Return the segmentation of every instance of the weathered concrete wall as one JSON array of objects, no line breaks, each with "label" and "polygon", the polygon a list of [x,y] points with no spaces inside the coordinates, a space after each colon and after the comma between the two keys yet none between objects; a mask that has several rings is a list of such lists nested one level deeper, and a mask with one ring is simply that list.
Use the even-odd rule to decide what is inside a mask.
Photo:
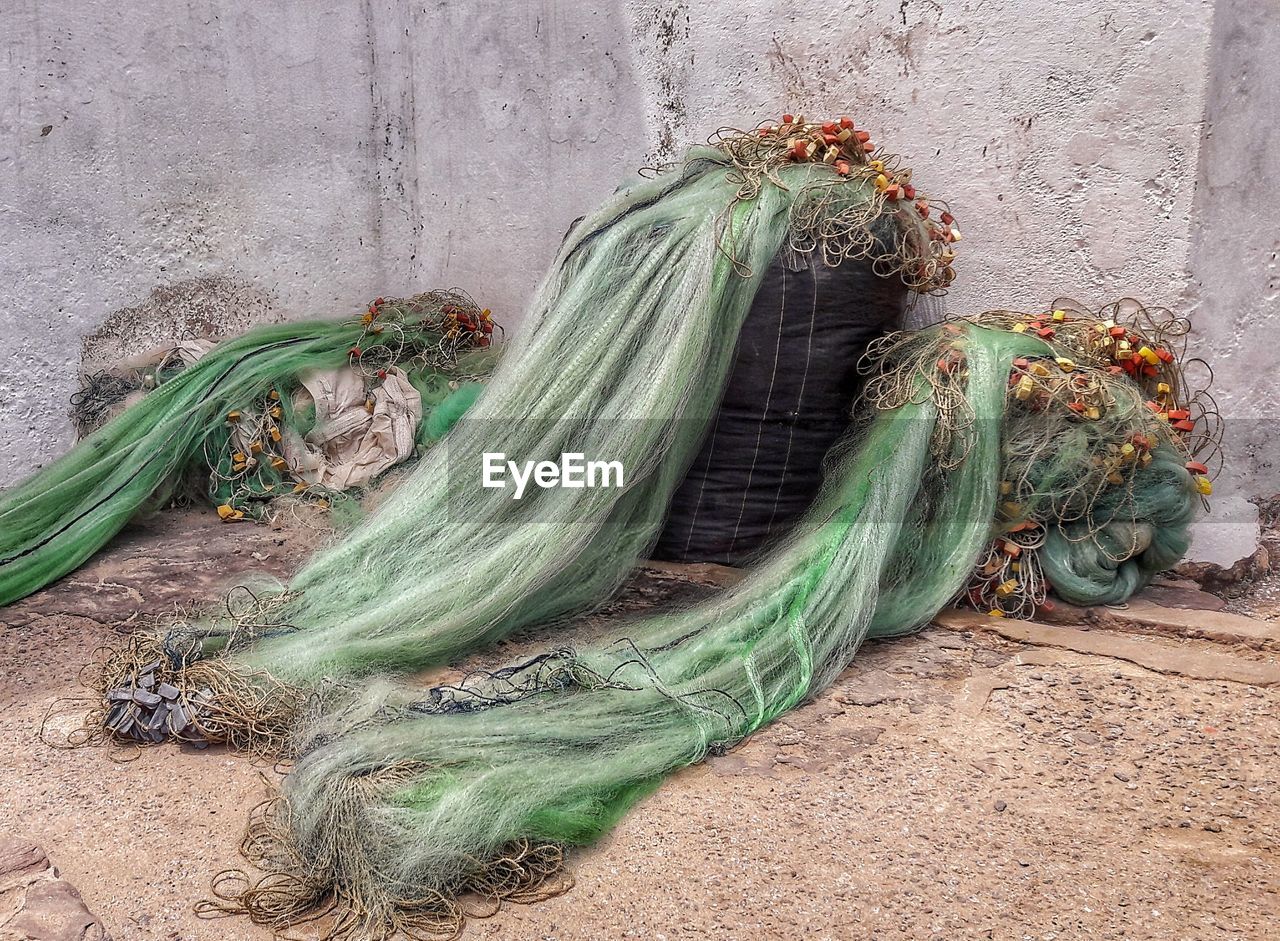
[{"label": "weathered concrete wall", "polygon": [[[1221,42],[1212,0],[895,0],[719,2],[624,0],[587,5],[548,1],[506,5],[291,2],[271,4],[193,0],[178,5],[0,0],[5,55],[0,60],[0,327],[18,362],[0,375],[0,448],[16,457],[0,476],[10,482],[67,447],[71,435],[63,413],[85,336],[101,347],[120,323],[157,316],[156,286],[187,304],[158,329],[235,328],[247,319],[341,313],[373,295],[434,286],[462,286],[513,325],[567,224],[642,163],[671,156],[723,124],[747,125],[783,110],[852,114],[912,163],[925,188],[948,197],[967,237],[951,310],[1046,303],[1061,294],[1095,304],[1129,292],[1174,307],[1193,301],[1192,264],[1212,266],[1227,281],[1238,261],[1192,256],[1205,111]],[[1228,344],[1235,328],[1201,298],[1196,313]],[[1261,466],[1250,487],[1280,489]],[[1244,2],[1217,0],[1220,21]]]},{"label": "weathered concrete wall", "polygon": [[0,486],[15,481],[70,446],[66,401],[75,388],[83,337],[94,334],[92,356],[139,332],[138,316],[157,317],[156,337],[178,330],[235,331],[258,319],[344,313],[371,297],[436,285],[469,289],[513,323],[569,221],[608,192],[643,149],[643,95],[630,74],[629,23],[622,10],[575,13],[569,4],[503,5],[477,20],[473,6],[440,3],[412,8],[385,0],[351,3],[298,0],[269,4],[199,0],[163,5],[97,0],[0,0],[0,333],[13,357],[0,372],[0,454]]},{"label": "weathered concrete wall", "polygon": [[224,285],[204,315],[211,327],[240,324],[244,307],[269,312],[277,300],[291,311],[323,310],[373,290],[384,273],[377,197],[368,99],[369,49],[365,19],[351,4],[193,2],[163,5],[99,0],[0,0],[0,297],[0,329],[11,356],[0,374],[0,452],[13,458],[0,472],[0,483],[12,480],[66,448],[72,439],[64,405],[75,386],[82,339],[117,310],[142,303],[155,287],[207,276]]},{"label": "weathered concrete wall", "polygon": [[658,141],[695,139],[721,123],[749,124],[783,104],[815,114],[850,112],[911,163],[925,188],[950,200],[967,239],[949,306],[962,312],[1003,304],[1039,306],[1064,293],[1089,303],[1140,290],[1155,302],[1176,303],[1185,287],[1189,224],[1206,79],[1205,58],[1212,8],[1206,0],[1175,0],[1157,5],[1141,0],[1030,2],[1026,0],[863,0],[840,4],[814,0],[774,0],[748,5],[671,2],[656,20],[649,3],[635,3],[640,67],[654,102],[651,132]]},{"label": "weathered concrete wall", "polygon": [[1189,293],[1194,327],[1215,374],[1214,392],[1225,418],[1223,486],[1211,516],[1197,528],[1196,556],[1230,558],[1250,536],[1257,516],[1247,497],[1275,495],[1280,489],[1280,405],[1277,401],[1277,381],[1280,377],[1280,231],[1270,220],[1280,218],[1280,131],[1277,127],[1276,89],[1280,89],[1280,5],[1249,0],[1218,0],[1210,47],[1207,116],[1197,173],[1191,257],[1192,286]]}]

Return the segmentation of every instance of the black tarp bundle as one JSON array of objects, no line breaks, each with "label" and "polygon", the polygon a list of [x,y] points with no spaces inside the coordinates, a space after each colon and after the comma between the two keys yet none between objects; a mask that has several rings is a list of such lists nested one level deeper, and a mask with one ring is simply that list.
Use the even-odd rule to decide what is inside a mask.
[{"label": "black tarp bundle", "polygon": [[899,279],[877,276],[870,261],[848,259],[833,268],[782,252],[768,269],[740,334],[734,364],[719,410],[703,447],[672,500],[668,520],[652,555],[660,560],[740,565],[788,531],[810,505],[821,483],[823,457],[850,423],[851,411],[859,387],[857,365],[870,341],[901,327],[909,292]]}]

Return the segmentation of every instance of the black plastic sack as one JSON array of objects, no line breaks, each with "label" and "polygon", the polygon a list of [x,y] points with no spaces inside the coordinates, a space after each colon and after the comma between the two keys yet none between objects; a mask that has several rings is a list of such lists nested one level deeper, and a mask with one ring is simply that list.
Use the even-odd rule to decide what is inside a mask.
[{"label": "black plastic sack", "polygon": [[701,451],[672,500],[669,515],[652,556],[661,560],[738,565],[786,533],[806,510],[820,487],[823,456],[849,425],[852,405],[859,388],[857,364],[871,340],[901,327],[908,292],[899,279],[875,276],[869,262],[847,260],[833,268],[818,264],[794,270],[779,256],[768,269],[739,336],[735,361],[720,406]]}]

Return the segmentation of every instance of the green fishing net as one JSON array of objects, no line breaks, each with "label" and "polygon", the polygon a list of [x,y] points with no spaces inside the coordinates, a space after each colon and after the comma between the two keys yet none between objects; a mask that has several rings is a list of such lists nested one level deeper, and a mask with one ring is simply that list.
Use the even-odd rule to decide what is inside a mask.
[{"label": "green fishing net", "polygon": [[434,292],[403,300],[375,301],[363,315],[348,321],[303,321],[261,327],[218,345],[192,365],[180,369],[163,363],[148,375],[155,389],[41,472],[0,495],[0,606],[17,600],[74,570],[104,545],[140,510],[161,504],[184,489],[203,490],[226,520],[263,516],[269,501],[287,496],[324,502],[342,497],[334,488],[307,484],[285,460],[281,441],[290,433],[304,439],[315,419],[314,412],[293,406],[301,378],[315,371],[353,367],[364,377],[372,398],[389,370],[400,369],[420,393],[425,417],[418,431],[419,444],[427,448],[475,397],[474,381],[490,373],[497,351],[489,345],[492,319],[462,293]]},{"label": "green fishing net", "polygon": [[[674,771],[728,748],[829,685],[866,639],[916,630],[957,597],[1004,615],[1034,609],[1048,585],[1081,604],[1123,599],[1181,556],[1207,481],[1191,457],[1197,441],[1171,343],[1177,323],[1136,323],[1122,308],[1094,313],[1065,305],[1035,316],[1000,311],[885,339],[867,361],[868,387],[845,439],[829,454],[825,486],[801,525],[738,584],[708,602],[631,621],[607,638],[573,649],[551,637],[543,654],[427,690],[391,676],[457,660],[523,626],[553,626],[608,599],[656,539],[669,497],[704,439],[761,273],[780,251],[810,254],[831,265],[855,256],[925,292],[947,285],[958,231],[946,210],[915,191],[908,172],[847,121],[818,125],[787,118],[781,125],[722,137],[655,177],[621,190],[572,231],[536,295],[521,334],[469,411],[350,537],[310,559],[287,584],[255,583],[251,603],[231,617],[210,612],[135,641],[105,672],[118,684],[137,661],[156,656],[163,679],[201,693],[196,724],[214,738],[294,757],[281,797],[255,814],[243,850],[265,876],[220,878],[206,912],[239,911],[278,931],[327,910],[329,937],[455,936],[468,912],[557,890],[565,849],[593,841]],[[533,490],[522,499],[480,487],[480,459],[493,450],[534,462],[576,451],[625,465],[625,487]]]}]

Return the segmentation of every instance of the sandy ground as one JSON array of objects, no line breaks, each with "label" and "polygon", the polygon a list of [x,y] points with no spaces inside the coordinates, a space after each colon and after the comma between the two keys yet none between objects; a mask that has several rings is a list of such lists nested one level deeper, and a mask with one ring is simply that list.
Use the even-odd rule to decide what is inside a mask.
[{"label": "sandy ground", "polygon": [[[570,860],[576,886],[564,896],[469,923],[464,939],[1075,939],[1271,939],[1280,937],[1280,717],[1280,688],[1154,672],[1125,659],[1010,641],[984,631],[930,629],[912,638],[868,645],[832,689],[728,754],[679,774],[626,818],[606,840]],[[218,524],[211,514],[191,511],[133,530],[88,567],[50,590],[0,612],[0,830],[39,842],[118,941],[268,938],[244,919],[201,921],[191,909],[218,870],[239,865],[236,850],[247,809],[267,794],[276,773],[225,752],[159,747],[135,755],[99,748],[59,751],[38,742],[37,731],[49,704],[76,693],[75,674],[97,648],[137,623],[133,613],[219,598],[219,586],[238,572],[263,567],[284,573],[308,535]],[[1141,638],[1154,649],[1225,654],[1246,664],[1276,664],[1277,644],[1233,645],[1165,636]],[[631,592],[628,608],[712,590],[677,578],[650,574]]]}]

